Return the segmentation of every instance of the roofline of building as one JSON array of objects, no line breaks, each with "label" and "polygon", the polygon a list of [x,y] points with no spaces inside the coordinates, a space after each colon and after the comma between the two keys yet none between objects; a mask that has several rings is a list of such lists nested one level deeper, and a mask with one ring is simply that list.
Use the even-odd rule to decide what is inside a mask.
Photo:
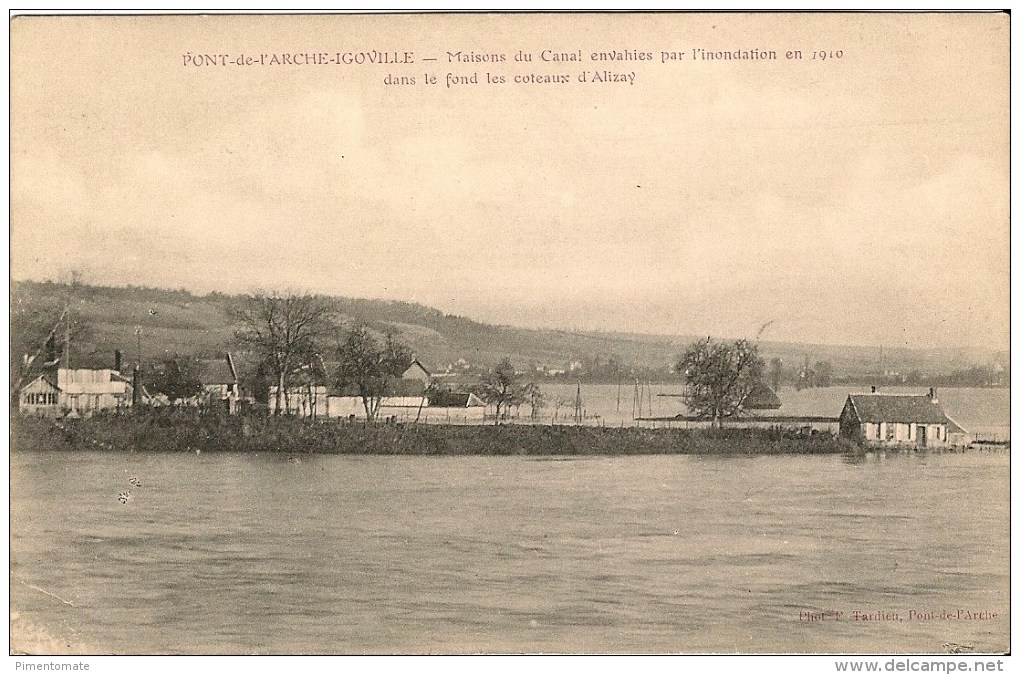
[{"label": "roofline of building", "polygon": [[64,391],[55,383],[44,373],[42,373],[27,383],[18,388],[19,392],[24,389],[30,386],[36,382],[42,380],[58,391]]},{"label": "roofline of building", "polygon": [[226,359],[232,376],[235,382],[233,383],[237,383],[238,379],[237,373],[231,352],[227,350],[226,355]]},{"label": "roofline of building", "polygon": [[948,420],[958,428],[965,434],[969,434],[969,432],[964,428],[953,418],[947,414],[943,412]]},{"label": "roofline of building", "polygon": [[930,399],[929,394],[914,394],[896,393],[874,392],[859,392],[848,394],[848,397],[863,396],[872,396],[897,397],[920,398]]},{"label": "roofline of building", "polygon": [[848,394],[847,401],[849,403],[858,422],[862,422],[862,418],[858,409],[853,399],[854,394]]}]

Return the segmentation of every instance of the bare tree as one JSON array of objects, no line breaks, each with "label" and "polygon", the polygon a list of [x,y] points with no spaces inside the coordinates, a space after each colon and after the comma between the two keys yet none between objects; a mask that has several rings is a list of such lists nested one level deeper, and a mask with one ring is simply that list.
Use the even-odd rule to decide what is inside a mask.
[{"label": "bare tree", "polygon": [[350,327],[338,343],[337,351],[338,360],[337,383],[340,387],[354,386],[361,398],[369,423],[376,418],[383,398],[388,393],[394,379],[399,379],[411,364],[412,360],[410,349],[395,340],[390,333],[381,343],[362,322]]},{"label": "bare tree", "polygon": [[501,413],[508,413],[513,408],[531,400],[531,389],[521,379],[509,357],[504,357],[496,367],[486,375],[482,382],[476,388],[476,393],[485,403],[495,406],[495,424],[499,424]]},{"label": "bare tree", "polygon": [[248,295],[233,311],[233,318],[240,325],[235,334],[237,344],[255,353],[270,370],[277,385],[275,414],[279,415],[286,404],[288,387],[291,377],[301,365],[311,363],[322,344],[334,328],[334,311],[328,299],[310,294],[260,294]]},{"label": "bare tree", "polygon": [[764,362],[758,354],[757,345],[744,340],[729,342],[712,342],[709,337],[690,346],[678,361],[677,372],[682,373],[686,383],[686,404],[695,414],[712,420],[712,427],[721,427],[723,419],[740,415],[752,393],[763,385],[764,375]]}]

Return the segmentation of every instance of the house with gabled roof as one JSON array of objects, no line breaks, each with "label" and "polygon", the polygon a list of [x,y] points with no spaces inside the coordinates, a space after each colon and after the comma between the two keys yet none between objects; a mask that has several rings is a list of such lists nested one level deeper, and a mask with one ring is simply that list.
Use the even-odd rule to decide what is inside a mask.
[{"label": "house with gabled roof", "polygon": [[879,394],[873,387],[871,394],[849,394],[839,418],[840,435],[849,438],[875,445],[906,445],[916,447],[931,447],[965,445],[970,442],[970,435],[945,412],[939,403],[935,390],[930,388],[928,395]]},{"label": "house with gabled roof", "polygon": [[78,369],[56,368],[43,373],[19,389],[19,410],[23,413],[56,417],[71,416],[87,416],[99,411],[125,409],[132,405],[132,380],[115,369]]},{"label": "house with gabled roof", "polygon": [[41,374],[30,382],[22,387],[19,392],[19,408],[20,412],[33,415],[56,416],[60,413],[60,390],[55,382],[55,378],[47,374]]},{"label": "house with gabled roof", "polygon": [[205,394],[205,400],[211,405],[220,407],[232,414],[237,411],[238,404],[241,399],[240,388],[240,382],[232,354],[227,352],[225,358],[199,360],[199,378]]},{"label": "house with gabled roof", "polygon": [[410,365],[403,373],[401,377],[406,380],[416,380],[426,382],[432,378],[431,374],[417,358],[413,358]]}]

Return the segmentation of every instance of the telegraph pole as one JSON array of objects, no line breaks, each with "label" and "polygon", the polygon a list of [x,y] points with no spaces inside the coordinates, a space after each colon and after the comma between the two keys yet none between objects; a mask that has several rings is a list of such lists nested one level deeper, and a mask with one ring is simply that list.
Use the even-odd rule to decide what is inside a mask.
[{"label": "telegraph pole", "polygon": [[69,307],[65,304],[64,321],[64,343],[63,366],[64,368],[69,370],[71,368],[70,357],[70,316]]},{"label": "telegraph pole", "polygon": [[137,359],[132,376],[132,407],[141,404],[141,380],[140,376],[141,354],[141,326],[136,326],[135,330],[137,345]]}]

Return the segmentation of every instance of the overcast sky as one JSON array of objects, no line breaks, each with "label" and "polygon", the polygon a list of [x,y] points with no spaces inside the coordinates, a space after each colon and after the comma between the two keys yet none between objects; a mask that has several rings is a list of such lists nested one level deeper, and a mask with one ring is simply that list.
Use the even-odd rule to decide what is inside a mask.
[{"label": "overcast sky", "polygon": [[[1009,346],[1008,18],[1004,15],[827,15],[486,16],[20,19],[12,24],[11,269],[14,279],[55,279],[77,268],[92,282],[227,291],[287,289],[416,301],[480,320],[526,326],[751,337],[769,320],[768,340],[897,346]],[[363,51],[414,52],[414,65],[185,66],[185,53],[243,55]],[[486,85],[486,74],[572,74],[585,70],[635,74],[634,82]],[[778,61],[690,61],[693,50],[775,49]],[[447,52],[505,53],[507,63],[450,64]],[[652,61],[591,62],[592,51],[651,52]],[[582,63],[541,63],[541,50],[582,54]],[[446,88],[445,75],[478,72],[481,84]],[[386,73],[416,77],[414,86],[383,85]],[[842,50],[842,59],[810,60],[816,49]],[[661,51],[685,51],[684,61],[661,64]],[[513,63],[517,50],[535,53],[532,65]],[[789,49],[802,49],[804,60],[786,61]],[[436,86],[422,83],[425,72],[437,75]]]}]

